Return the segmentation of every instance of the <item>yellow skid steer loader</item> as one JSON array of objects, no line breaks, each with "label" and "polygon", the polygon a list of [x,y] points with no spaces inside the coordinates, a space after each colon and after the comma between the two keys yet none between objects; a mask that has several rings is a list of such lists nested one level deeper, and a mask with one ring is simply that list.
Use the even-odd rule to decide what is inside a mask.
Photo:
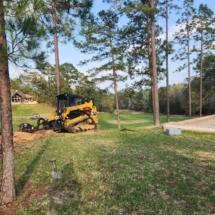
[{"label": "yellow skid steer loader", "polygon": [[29,125],[31,124],[24,123],[19,126],[20,130],[28,132],[33,132],[37,130],[43,130],[43,129],[47,130],[51,129],[59,132],[63,131],[67,131],[70,133],[85,131],[93,129],[97,129],[98,118],[96,106],[94,104],[94,99],[85,99],[78,95],[65,93],[57,96],[57,100],[56,109],[52,111],[47,120],[43,118],[39,118],[37,121],[37,125],[36,127]]}]

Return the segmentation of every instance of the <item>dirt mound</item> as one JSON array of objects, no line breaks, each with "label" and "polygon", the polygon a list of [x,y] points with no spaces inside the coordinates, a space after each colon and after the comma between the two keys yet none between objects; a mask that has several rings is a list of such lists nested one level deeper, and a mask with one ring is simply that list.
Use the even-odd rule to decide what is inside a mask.
[{"label": "dirt mound", "polygon": [[[70,134],[66,132],[58,133],[51,130],[38,130],[33,133],[23,132],[18,131],[14,132],[14,136],[13,141],[14,139],[14,145],[22,144],[24,143],[28,143],[36,140],[43,139],[48,138],[46,137],[57,136],[74,135],[76,134]],[[77,134],[81,134],[86,135],[93,134],[98,131],[91,130],[86,132],[81,133],[77,133]],[[1,142],[1,134],[0,136],[0,144]]]},{"label": "dirt mound", "polygon": [[47,137],[59,135],[59,133],[57,133],[51,130],[40,130],[33,133],[21,132],[14,132],[14,144],[18,144],[22,143],[29,142],[36,140],[47,138]]}]

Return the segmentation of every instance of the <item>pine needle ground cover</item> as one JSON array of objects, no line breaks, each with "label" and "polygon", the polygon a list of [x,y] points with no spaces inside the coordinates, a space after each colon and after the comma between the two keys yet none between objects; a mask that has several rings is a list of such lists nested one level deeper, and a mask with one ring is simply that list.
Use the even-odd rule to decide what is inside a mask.
[{"label": "pine needle ground cover", "polygon": [[[123,116],[125,121],[130,121],[130,124],[122,123],[125,127],[136,131],[119,131],[112,122],[116,116],[102,113],[100,117],[99,131],[77,134],[65,134],[17,146],[15,156],[17,199],[14,204],[17,213],[21,215],[46,214],[84,214],[129,214],[211,214],[215,213],[215,145],[214,134],[205,134],[189,132],[184,132],[179,136],[167,136],[164,131],[157,128],[150,129],[140,126],[136,115]],[[52,179],[51,174],[53,169],[49,159],[57,158],[57,169],[62,172],[62,179]],[[152,120],[152,116],[146,116],[145,121]],[[134,123],[132,128],[132,119],[138,126]],[[146,127],[152,123],[147,122]]]}]

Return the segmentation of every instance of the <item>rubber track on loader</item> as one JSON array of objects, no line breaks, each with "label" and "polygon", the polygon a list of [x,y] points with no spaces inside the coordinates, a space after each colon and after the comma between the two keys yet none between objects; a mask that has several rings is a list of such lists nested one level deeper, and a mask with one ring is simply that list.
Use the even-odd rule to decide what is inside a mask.
[{"label": "rubber track on loader", "polygon": [[85,111],[81,111],[89,117],[83,121],[79,122],[78,122],[74,124],[69,125],[67,130],[68,130],[69,133],[84,132],[82,131],[93,130],[93,129],[97,130],[97,126],[94,120],[91,116],[90,114]]},{"label": "rubber track on loader", "polygon": [[88,123],[89,119],[87,119],[83,121],[78,123],[69,125],[67,130],[68,130],[69,133],[86,132],[85,131],[97,129],[96,125],[91,123]]}]

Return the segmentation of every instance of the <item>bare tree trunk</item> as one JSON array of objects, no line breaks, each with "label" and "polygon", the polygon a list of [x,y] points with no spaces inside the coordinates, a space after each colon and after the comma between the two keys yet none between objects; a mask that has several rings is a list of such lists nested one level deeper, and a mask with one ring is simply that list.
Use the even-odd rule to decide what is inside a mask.
[{"label": "bare tree trunk", "polygon": [[169,70],[168,55],[169,57],[168,52],[168,18],[169,20],[168,11],[168,0],[166,0],[166,96],[167,112],[167,122],[170,122],[170,112],[169,97]]},{"label": "bare tree trunk", "polygon": [[60,77],[60,73],[59,58],[58,43],[57,32],[57,28],[56,11],[56,4],[55,0],[52,0],[52,19],[53,23],[54,37],[55,56],[56,72],[56,77],[57,91],[57,95],[61,94]]},{"label": "bare tree trunk", "polygon": [[[154,18],[154,14],[152,15],[151,24],[151,39],[152,57],[152,77],[153,81],[152,84],[154,95],[154,124],[155,126],[159,126],[160,124],[159,107],[158,89],[157,75],[156,60],[156,53],[155,36],[155,28],[154,24],[155,22]],[[151,8],[154,8],[154,0],[151,0]]]},{"label": "bare tree trunk", "polygon": [[155,111],[154,106],[155,108],[154,100],[155,102],[154,95],[153,83],[153,79],[152,64],[152,59],[151,48],[150,44],[151,44],[149,37],[148,39],[148,45],[149,43],[148,48],[149,63],[150,76],[151,80],[151,86],[152,100],[153,114],[154,117],[155,115]]},{"label": "bare tree trunk", "polygon": [[128,108],[126,109],[131,109],[129,108],[133,107],[132,101],[130,97],[128,99]]},{"label": "bare tree trunk", "polygon": [[114,84],[115,98],[116,105],[117,119],[117,123],[119,130],[121,126],[120,125],[120,116],[119,111],[118,96],[117,86],[116,79],[116,74],[115,70],[113,70],[114,80]]},{"label": "bare tree trunk", "polygon": [[190,37],[189,32],[187,32],[188,44],[188,84],[189,100],[189,119],[191,119],[192,113],[191,100],[192,102],[191,93],[191,83],[190,68]]},{"label": "bare tree trunk", "polygon": [[[154,117],[155,115],[155,101],[154,94],[153,81],[153,74],[152,67],[150,71],[151,81],[151,87],[152,101],[153,115]],[[155,120],[155,117],[154,118]]]},{"label": "bare tree trunk", "polygon": [[119,130],[120,128],[120,117],[119,110],[118,97],[117,84],[116,77],[117,79],[116,75],[115,62],[113,48],[112,42],[112,38],[110,38],[110,45],[112,57],[112,63],[113,71],[114,85],[115,99],[116,107],[117,119],[117,123]]},{"label": "bare tree trunk", "polygon": [[13,138],[12,117],[11,94],[10,89],[10,85],[8,65],[7,47],[7,43],[5,29],[4,9],[3,0],[0,0],[0,58],[0,103],[2,111],[2,120],[1,118],[2,126],[1,130],[2,132],[1,142],[2,148],[2,178],[1,191],[0,200],[1,204],[9,203],[13,201],[15,197],[15,189],[14,166],[14,151]]},{"label": "bare tree trunk", "polygon": [[200,62],[200,103],[199,116],[202,117],[202,79],[203,65],[203,35],[201,32],[201,47]]},{"label": "bare tree trunk", "polygon": [[209,99],[208,108],[208,115],[212,114],[211,113],[211,112],[210,109],[211,111],[210,105],[211,107],[211,99]]},{"label": "bare tree trunk", "polygon": [[[150,38],[152,37],[148,37],[148,59],[149,63],[148,61],[150,74],[151,82],[151,88],[152,100],[153,116],[155,116],[154,105],[155,107],[154,102],[155,101],[154,96],[153,81],[153,77],[152,66],[152,58],[151,47],[151,43]],[[150,33],[150,28],[149,31]],[[149,26],[149,23],[148,24]]]},{"label": "bare tree trunk", "polygon": [[[211,113],[211,104],[214,104],[212,102],[214,101],[212,99],[214,98],[210,96],[212,95],[209,96],[211,97],[207,100],[209,100],[208,103],[208,115],[212,114]],[[212,79],[213,81],[213,72],[212,70],[211,75],[212,75],[210,81],[210,88],[212,89],[213,84]]]}]

